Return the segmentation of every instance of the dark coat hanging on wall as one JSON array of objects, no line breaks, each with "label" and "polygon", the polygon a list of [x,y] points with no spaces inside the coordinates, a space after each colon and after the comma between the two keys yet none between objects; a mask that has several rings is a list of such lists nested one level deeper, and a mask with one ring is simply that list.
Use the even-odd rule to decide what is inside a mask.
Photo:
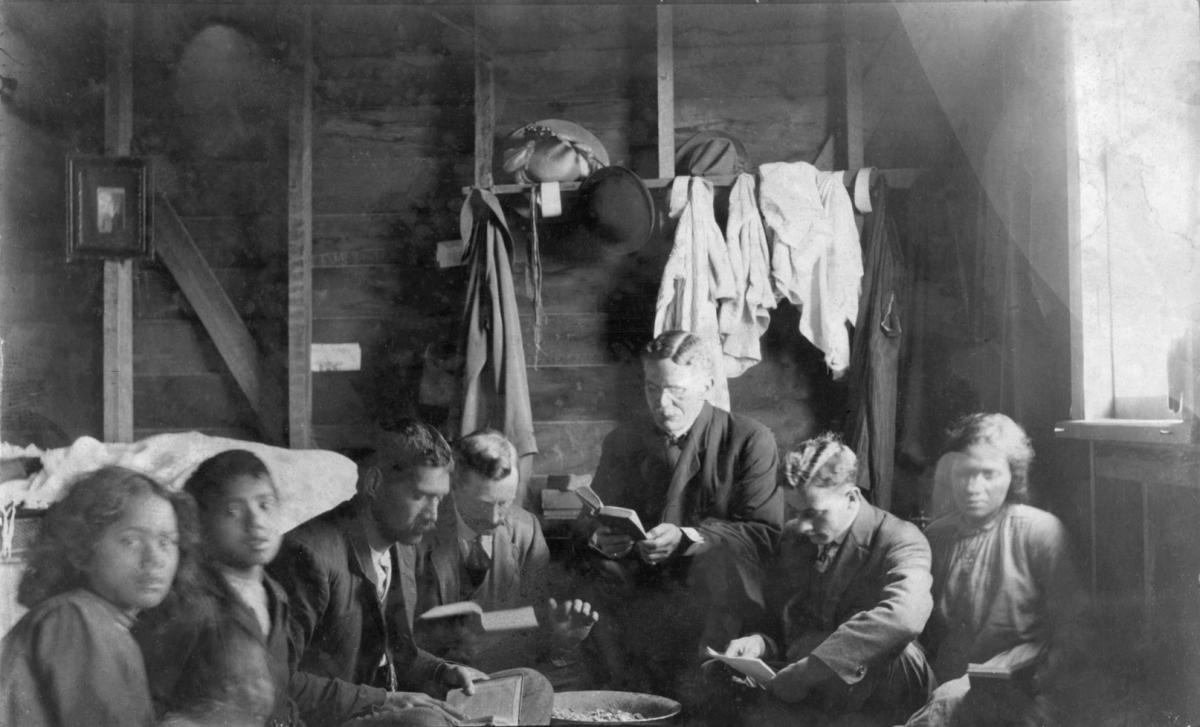
[{"label": "dark coat hanging on wall", "polygon": [[872,500],[880,509],[891,510],[894,467],[899,354],[902,334],[902,302],[905,298],[903,260],[896,225],[887,213],[887,185],[881,177],[872,184],[870,195],[872,211],[866,218],[862,235],[864,266],[863,289],[852,343],[846,441],[858,454],[858,486],[869,491]]},{"label": "dark coat hanging on wall", "polygon": [[491,192],[475,188],[463,206],[460,221],[462,238],[467,245],[467,257],[470,270],[464,318],[464,363],[463,402],[460,429],[464,435],[484,426],[502,430],[523,457],[537,452],[519,316],[511,270],[512,239],[498,200]]}]

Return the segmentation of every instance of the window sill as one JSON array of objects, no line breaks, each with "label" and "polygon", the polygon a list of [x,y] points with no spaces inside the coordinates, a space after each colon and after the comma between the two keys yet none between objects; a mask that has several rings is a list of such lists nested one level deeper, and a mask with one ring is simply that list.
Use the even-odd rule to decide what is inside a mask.
[{"label": "window sill", "polygon": [[1058,422],[1055,427],[1055,435],[1059,438],[1122,443],[1168,445],[1192,445],[1192,422],[1188,420],[1163,420],[1099,419],[1097,420],[1073,420]]}]

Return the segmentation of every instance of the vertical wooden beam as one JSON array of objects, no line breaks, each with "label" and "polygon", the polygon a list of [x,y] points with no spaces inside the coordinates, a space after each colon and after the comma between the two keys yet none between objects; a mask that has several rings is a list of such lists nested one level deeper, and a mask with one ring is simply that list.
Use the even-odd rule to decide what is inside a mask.
[{"label": "vertical wooden beam", "polygon": [[[103,355],[103,437],[107,442],[128,442],[133,440],[133,321],[132,260],[125,259],[104,261]],[[133,117],[132,108],[132,28],[133,6],[128,4],[109,4],[105,6],[106,50],[105,125],[105,155],[112,157],[129,156],[131,147]]]},{"label": "vertical wooden beam", "polygon": [[1098,584],[1097,547],[1096,522],[1097,500],[1095,441],[1088,441],[1087,445],[1088,449],[1089,497],[1088,503],[1089,511],[1089,561],[1090,591],[1093,602],[1099,597],[1097,592]]},{"label": "vertical wooden beam", "polygon": [[865,133],[863,103],[863,62],[859,29],[861,22],[857,9],[842,7],[842,41],[845,101],[844,112],[844,160],[845,168],[853,170],[861,168],[864,164]]},{"label": "vertical wooden beam", "polygon": [[1141,498],[1142,596],[1141,635],[1143,642],[1147,641],[1151,635],[1154,610],[1154,562],[1153,541],[1150,518],[1150,495],[1148,482],[1144,479],[1139,482]]},{"label": "vertical wooden beam", "polygon": [[312,8],[306,4],[303,11],[302,24],[296,46],[293,50],[289,112],[288,251],[288,445],[293,448],[312,447],[312,376],[310,363],[312,335],[312,91],[315,72],[313,58]]},{"label": "vertical wooden beam", "polygon": [[474,58],[474,97],[475,143],[474,186],[489,188],[493,186],[493,168],[495,125],[495,95],[493,61],[480,36],[486,29],[481,27],[485,22],[485,10],[477,5],[474,11],[474,34],[473,38]]},{"label": "vertical wooden beam", "polygon": [[673,177],[675,172],[675,120],[673,30],[673,8],[669,5],[660,4],[656,7],[657,17],[657,111],[658,133],[658,177],[663,178]]},{"label": "vertical wooden beam", "polygon": [[[1081,233],[1079,131],[1076,114],[1075,87],[1071,71],[1067,70],[1065,86],[1067,97],[1064,109],[1066,160],[1067,208],[1066,220],[1068,252],[1068,296],[1070,351],[1070,419],[1083,420],[1089,413],[1085,403],[1085,382],[1087,371],[1084,361],[1085,354],[1084,337],[1084,307],[1082,238]],[[1067,69],[1075,68],[1071,45],[1069,41],[1065,45],[1068,56]]]}]

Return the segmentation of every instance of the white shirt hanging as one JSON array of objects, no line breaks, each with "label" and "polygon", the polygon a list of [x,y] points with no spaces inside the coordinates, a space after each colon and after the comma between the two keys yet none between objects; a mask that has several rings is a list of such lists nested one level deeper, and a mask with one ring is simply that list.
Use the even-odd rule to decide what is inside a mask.
[{"label": "white shirt hanging", "polygon": [[728,410],[730,406],[722,349],[723,333],[719,326],[718,309],[734,300],[736,287],[725,240],[713,214],[713,185],[707,180],[697,177],[676,177],[671,188],[670,216],[678,220],[672,249],[665,266],[656,304],[654,335],[670,330],[689,331],[708,343],[714,367],[714,383],[708,400],[715,406]]},{"label": "white shirt hanging", "polygon": [[786,298],[800,308],[799,332],[825,353],[826,364],[839,379],[850,365],[850,342],[846,324],[854,324],[857,318],[863,271],[862,255],[852,202],[842,183],[840,174],[819,171],[805,162],[761,164],[759,203],[771,248],[771,277],[777,299]]}]

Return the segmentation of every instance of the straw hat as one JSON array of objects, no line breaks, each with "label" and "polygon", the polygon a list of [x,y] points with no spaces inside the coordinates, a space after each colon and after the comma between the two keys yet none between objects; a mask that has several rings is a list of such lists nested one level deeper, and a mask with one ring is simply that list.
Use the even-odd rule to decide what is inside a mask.
[{"label": "straw hat", "polygon": [[557,119],[544,119],[524,126],[510,134],[503,151],[503,169],[518,183],[543,182],[570,182],[585,178],[598,169],[609,166],[609,155],[597,137],[576,123]]}]

